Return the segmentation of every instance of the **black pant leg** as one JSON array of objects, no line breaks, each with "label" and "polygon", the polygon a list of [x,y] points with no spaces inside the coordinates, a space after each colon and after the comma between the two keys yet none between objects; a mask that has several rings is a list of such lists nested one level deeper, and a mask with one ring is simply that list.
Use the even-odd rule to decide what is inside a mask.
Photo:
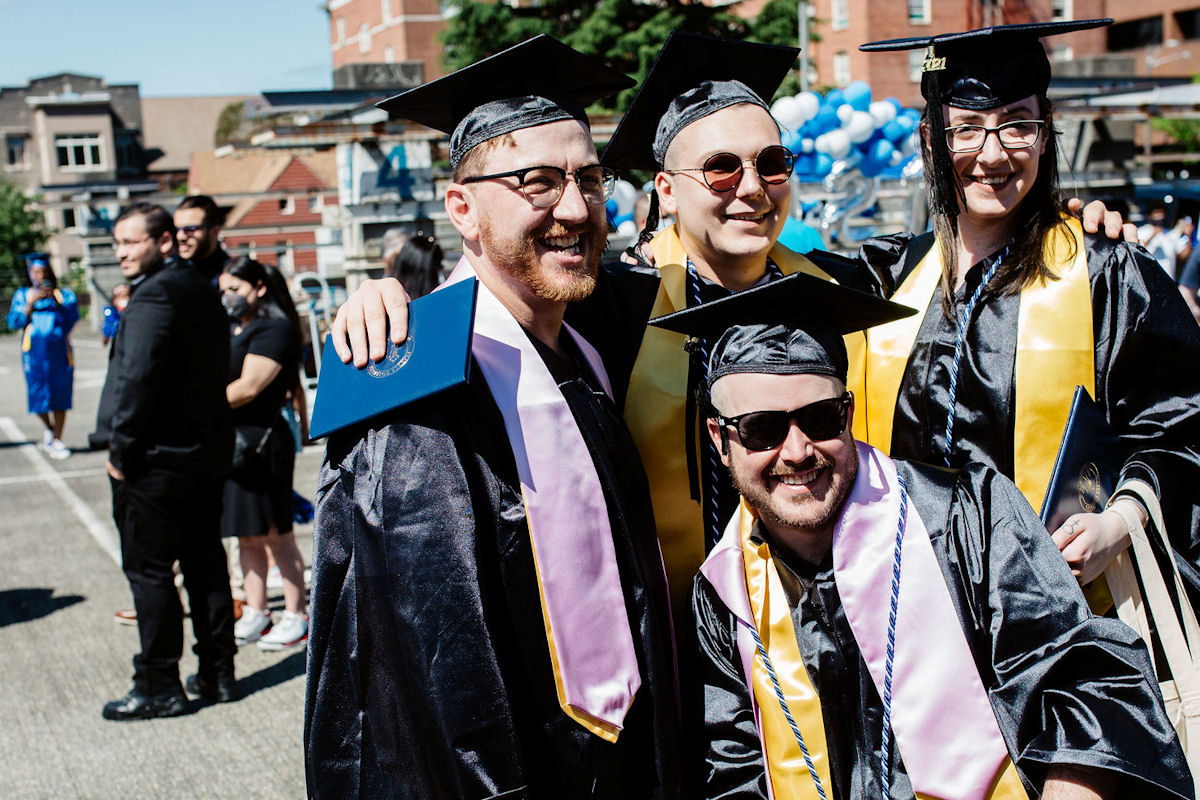
[{"label": "black pant leg", "polygon": [[135,688],[146,694],[160,694],[179,687],[178,661],[182,653],[182,610],[174,582],[173,565],[179,554],[179,529],[172,517],[166,482],[161,474],[150,472],[131,480],[113,481],[113,514],[121,536],[123,570],[129,582],[137,614],[141,651],[133,659]]},{"label": "black pant leg", "polygon": [[193,484],[191,511],[180,557],[180,567],[188,593],[200,673],[210,679],[219,674],[233,676],[233,661],[237,649],[234,638],[234,614],[225,550],[221,542],[220,529],[223,483],[201,483]]}]

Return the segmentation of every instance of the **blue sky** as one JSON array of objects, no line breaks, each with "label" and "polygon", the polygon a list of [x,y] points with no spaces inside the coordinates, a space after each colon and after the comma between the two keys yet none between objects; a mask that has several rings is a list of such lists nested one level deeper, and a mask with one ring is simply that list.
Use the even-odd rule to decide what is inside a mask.
[{"label": "blue sky", "polygon": [[328,18],[318,0],[155,0],[0,0],[0,86],[22,86],[31,78],[67,71],[100,76],[110,83],[138,83],[144,96],[248,94],[268,90],[327,88],[331,86]]}]

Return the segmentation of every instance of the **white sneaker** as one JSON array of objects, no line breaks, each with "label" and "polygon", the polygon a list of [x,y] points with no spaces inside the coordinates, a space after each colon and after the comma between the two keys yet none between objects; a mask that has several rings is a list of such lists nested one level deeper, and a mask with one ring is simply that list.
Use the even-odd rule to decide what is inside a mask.
[{"label": "white sneaker", "polygon": [[258,610],[247,605],[243,607],[241,618],[237,620],[234,627],[235,641],[237,645],[242,646],[261,639],[263,635],[271,630],[272,624],[270,613]]},{"label": "white sneaker", "polygon": [[57,460],[63,460],[71,457],[71,450],[59,439],[53,437],[51,441],[47,446],[47,452],[50,458]]},{"label": "white sneaker", "polygon": [[40,446],[43,451],[48,451],[52,442],[53,442],[55,437],[50,429],[45,429],[43,432],[43,437]]},{"label": "white sneaker", "polygon": [[285,611],[282,615],[280,622],[272,628],[270,632],[259,639],[258,643],[259,649],[271,651],[279,651],[302,645],[306,642],[308,635],[308,616]]}]

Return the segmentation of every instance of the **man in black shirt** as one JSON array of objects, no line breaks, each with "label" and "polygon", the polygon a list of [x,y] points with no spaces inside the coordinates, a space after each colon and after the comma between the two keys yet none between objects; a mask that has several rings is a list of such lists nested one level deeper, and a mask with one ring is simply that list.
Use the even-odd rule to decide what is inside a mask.
[{"label": "man in black shirt", "polygon": [[204,195],[187,196],[174,211],[174,218],[180,259],[196,267],[207,280],[215,282],[229,257],[220,245],[219,238],[224,220],[224,214],[211,197]]},{"label": "man in black shirt", "polygon": [[113,721],[184,714],[188,703],[179,682],[178,662],[182,652],[182,613],[171,566],[178,560],[188,592],[200,669],[188,687],[213,700],[232,700],[238,696],[233,670],[233,609],[219,528],[222,482],[230,460],[232,439],[225,389],[229,357],[228,324],[215,289],[197,272],[174,258],[174,225],[162,207],[139,202],[125,210],[114,225],[114,244],[123,275],[131,284],[131,297],[110,350],[110,363],[101,401],[101,429],[110,430],[108,473],[112,481],[114,518],[121,535],[123,569],[129,581],[137,614],[141,651],[134,659],[134,687],[127,695],[106,705],[102,716]]}]

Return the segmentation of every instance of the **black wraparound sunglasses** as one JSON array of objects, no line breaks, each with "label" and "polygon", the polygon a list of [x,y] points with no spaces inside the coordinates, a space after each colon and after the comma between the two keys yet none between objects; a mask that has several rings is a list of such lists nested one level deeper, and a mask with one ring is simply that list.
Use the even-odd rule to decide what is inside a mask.
[{"label": "black wraparound sunglasses", "polygon": [[840,435],[845,431],[853,395],[848,391],[838,397],[821,400],[790,411],[774,410],[755,411],[731,417],[717,416],[717,420],[721,427],[722,445],[727,448],[727,428],[734,428],[743,447],[751,451],[765,451],[780,446],[787,437],[792,420],[811,441],[822,441],[832,439]]}]

